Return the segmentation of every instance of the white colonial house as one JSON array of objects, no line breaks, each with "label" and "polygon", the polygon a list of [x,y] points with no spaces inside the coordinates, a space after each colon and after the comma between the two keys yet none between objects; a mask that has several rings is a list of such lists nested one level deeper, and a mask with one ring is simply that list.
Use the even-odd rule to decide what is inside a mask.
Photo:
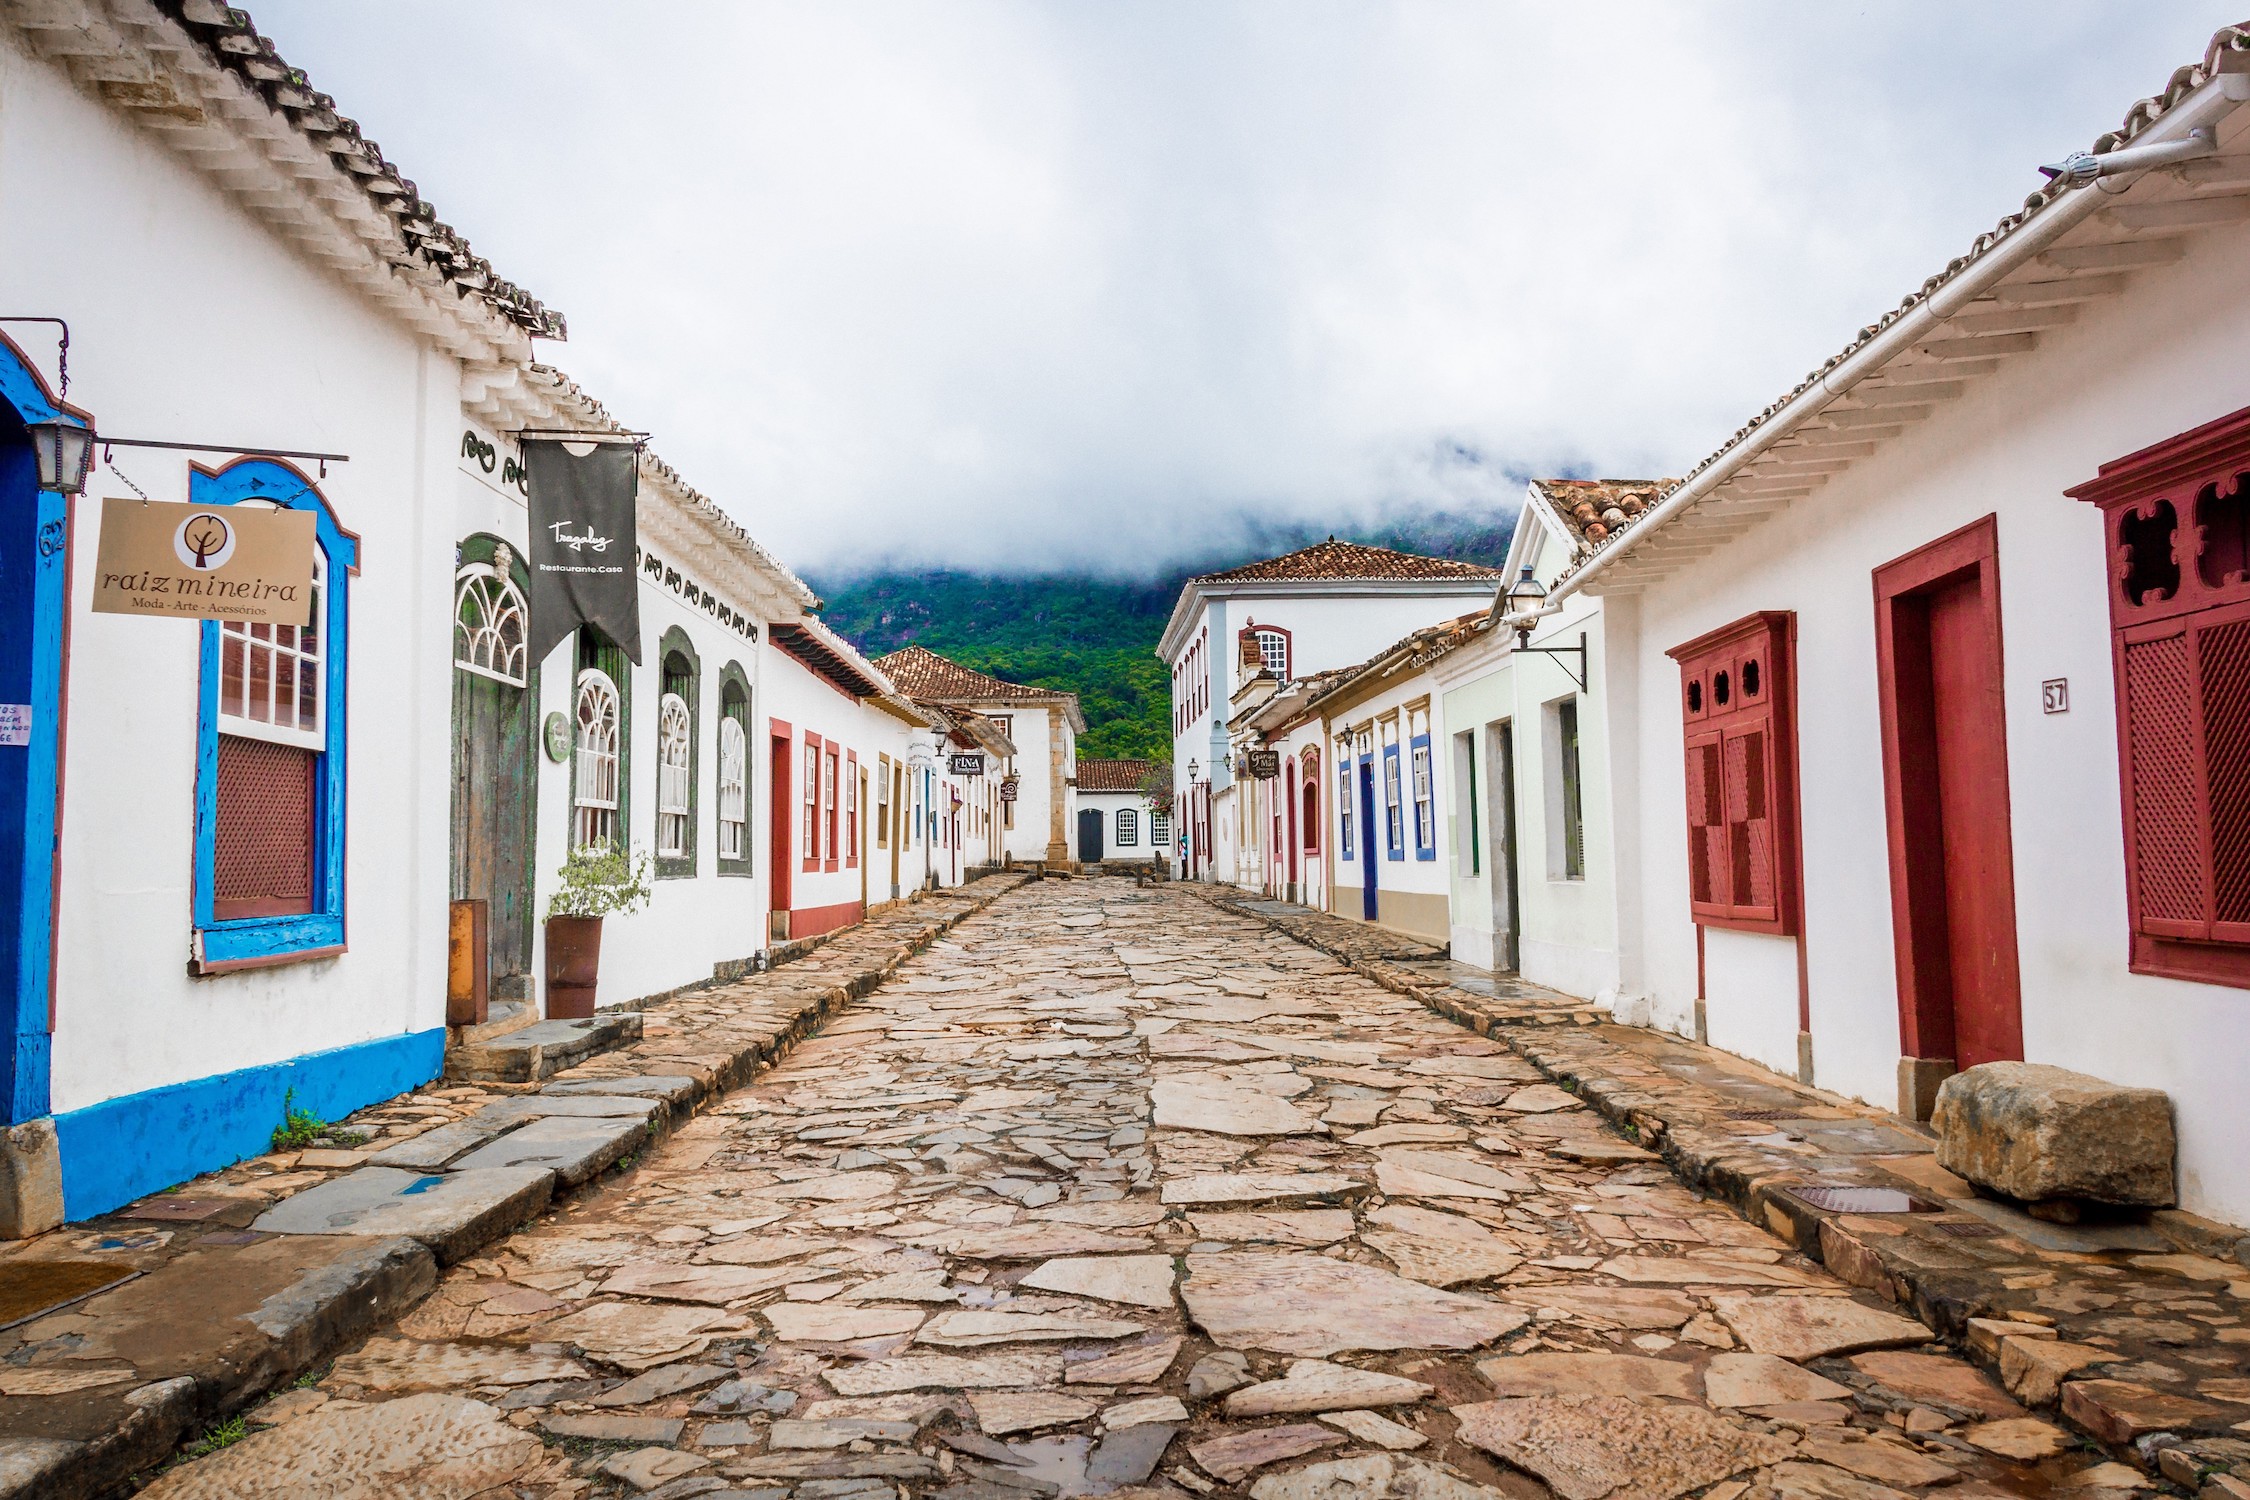
[{"label": "white colonial house", "polygon": [[1273,777],[1250,776],[1252,808],[1244,816],[1245,829],[1262,844],[1260,891],[1273,898],[1326,910],[1336,836],[1330,826],[1336,805],[1324,791],[1327,736],[1325,722],[1312,704],[1348,673],[1337,669],[1297,677],[1237,714],[1233,740],[1238,753],[1260,749],[1273,753]]},{"label": "white colonial house", "polygon": [[[1576,994],[1615,1003],[1621,991],[1618,855],[1611,818],[1609,730],[1614,673],[1600,598],[1582,594],[1563,602],[1524,638],[1486,617],[1431,668],[1447,729],[1445,778],[1450,792],[1451,943],[1454,958]],[[1523,597],[1547,589],[1605,538],[1646,509],[1667,482],[1547,479],[1529,483],[1505,567],[1508,587]],[[1634,1020],[1643,1015],[1629,995],[1619,1014]]]},{"label": "white colonial house", "polygon": [[[560,337],[563,322],[475,255],[350,121],[285,66],[236,9],[122,2],[101,9],[64,4],[0,7],[0,262],[7,286],[0,344],[0,639],[0,1015],[0,1097],[7,1109],[0,1233],[97,1213],[265,1147],[286,1099],[331,1119],[435,1076],[445,1041],[453,629],[462,412],[485,373],[528,368],[533,336]],[[304,627],[93,612],[99,536],[112,511],[158,501],[286,509],[314,518],[316,596]],[[34,453],[90,426],[101,435],[94,475],[39,470]]]},{"label": "white colonial house", "polygon": [[2176,1114],[2183,1205],[2234,1223],[2250,1218],[2250,1100],[2241,1065],[2250,1041],[2250,509],[2250,288],[2240,272],[2250,251],[2250,40],[2233,28],[2080,158],[1558,579],[1538,635],[1590,593],[1603,599],[1615,841],[1621,853],[1622,983],[1651,997],[1659,1023],[1841,1092],[1920,1116],[1947,1072],[2018,1057],[2168,1092]]},{"label": "white colonial house", "polygon": [[[1186,580],[1161,639],[1157,653],[1170,670],[1175,810],[1180,826],[1175,857],[1181,874],[1202,879],[1235,880],[1234,827],[1215,816],[1216,800],[1232,788],[1229,721],[1245,706],[1234,701],[1247,678],[1266,670],[1282,683],[1310,673],[1350,666],[1364,660],[1370,642],[1392,640],[1492,599],[1500,576],[1494,569],[1453,560],[1425,557],[1331,539],[1291,553]],[[1254,656],[1259,666],[1246,673],[1241,664]]]},{"label": "white colonial house", "polygon": [[[912,700],[949,716],[987,721],[1007,751],[985,750],[982,771],[959,777],[972,828],[983,830],[988,861],[1064,865],[1073,860],[1069,836],[1076,810],[1072,780],[1077,738],[1086,728],[1076,694],[1009,682],[959,664],[915,644],[877,658],[876,665]],[[971,735],[952,750],[977,755],[981,742]]]},{"label": "white colonial house", "polygon": [[1152,766],[1147,760],[1127,758],[1078,759],[1075,772],[1076,811],[1073,854],[1082,863],[1147,865],[1166,858],[1164,832],[1145,784]]}]

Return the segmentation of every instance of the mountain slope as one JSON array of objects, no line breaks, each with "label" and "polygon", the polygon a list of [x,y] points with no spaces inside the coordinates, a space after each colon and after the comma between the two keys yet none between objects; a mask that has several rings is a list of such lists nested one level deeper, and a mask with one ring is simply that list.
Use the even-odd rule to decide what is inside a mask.
[{"label": "mountain slope", "polygon": [[[810,580],[827,601],[822,618],[870,657],[913,643],[1011,681],[1078,692],[1089,728],[1078,744],[1081,755],[1167,759],[1170,745],[1168,672],[1153,653],[1185,578],[1288,551],[1321,539],[1318,531],[1296,528],[1270,532],[1242,555],[1215,558],[1152,580],[1120,581],[1073,574],[1022,574],[900,570]],[[1497,566],[1503,561],[1515,518],[1427,517],[1347,539]]]}]

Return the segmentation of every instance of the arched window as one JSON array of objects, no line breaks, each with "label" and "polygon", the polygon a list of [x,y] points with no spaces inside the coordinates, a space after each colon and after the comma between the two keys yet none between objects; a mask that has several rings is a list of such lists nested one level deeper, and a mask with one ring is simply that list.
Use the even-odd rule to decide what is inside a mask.
[{"label": "arched window", "polygon": [[700,660],[686,631],[675,625],[665,630],[659,648],[660,691],[657,742],[658,758],[656,875],[660,878],[691,878],[698,875],[698,850],[700,759]]},{"label": "arched window", "polygon": [[578,848],[597,848],[618,845],[618,825],[622,715],[619,689],[606,673],[595,667],[580,671],[576,683],[576,742],[573,795],[573,845]]},{"label": "arched window", "polygon": [[1318,747],[1308,747],[1302,754],[1303,779],[1301,790],[1302,802],[1299,823],[1303,852],[1308,855],[1317,854],[1321,847],[1321,824],[1319,810],[1319,789],[1320,763]]},{"label": "arched window", "polygon": [[509,577],[511,554],[505,543],[498,548],[493,563],[470,563],[457,573],[453,658],[458,668],[520,688],[528,682],[525,601]]},{"label": "arched window", "polygon": [[692,770],[691,766],[692,728],[688,704],[678,693],[666,692],[660,700],[658,735],[659,780],[657,814],[658,856],[677,859],[687,857],[691,812]]},{"label": "arched window", "polygon": [[1139,812],[1134,808],[1120,808],[1115,811],[1115,846],[1122,848],[1134,848],[1139,846]]},{"label": "arched window", "polygon": [[720,719],[718,741],[718,872],[723,875],[751,873],[749,829],[750,740],[749,733],[749,697],[745,677],[738,665],[730,662],[720,670]]},{"label": "arched window", "polygon": [[1289,654],[1289,638],[1286,632],[1278,629],[1259,627],[1250,631],[1255,638],[1261,668],[1283,681],[1288,680],[1290,667]]}]

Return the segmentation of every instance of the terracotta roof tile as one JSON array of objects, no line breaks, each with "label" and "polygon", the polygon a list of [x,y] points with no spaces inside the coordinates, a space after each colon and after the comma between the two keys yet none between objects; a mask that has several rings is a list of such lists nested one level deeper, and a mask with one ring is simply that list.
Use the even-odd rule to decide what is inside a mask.
[{"label": "terracotta roof tile", "polygon": [[1132,792],[1138,790],[1150,767],[1145,759],[1081,759],[1076,764],[1076,785],[1081,792]]},{"label": "terracotta roof tile", "polygon": [[1596,546],[1643,513],[1679,481],[1667,479],[1649,480],[1592,480],[1534,479],[1530,485],[1550,507],[1561,522],[1586,546]]},{"label": "terracotta roof tile", "polygon": [[1046,703],[1075,698],[1074,694],[1008,682],[952,661],[918,645],[911,645],[876,659],[876,665],[909,697],[940,702],[966,702],[975,703],[1012,701]]},{"label": "terracotta roof tile", "polygon": [[1373,546],[1331,539],[1281,556],[1214,573],[1196,576],[1191,583],[1305,580],[1376,581],[1393,580],[1461,580],[1499,578],[1501,570],[1451,559],[1429,557]]}]

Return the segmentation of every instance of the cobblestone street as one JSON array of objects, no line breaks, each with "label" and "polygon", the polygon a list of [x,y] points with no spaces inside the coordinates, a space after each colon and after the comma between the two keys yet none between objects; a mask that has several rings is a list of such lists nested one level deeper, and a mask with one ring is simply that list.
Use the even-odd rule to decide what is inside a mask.
[{"label": "cobblestone street", "polygon": [[587,1194],[446,1273],[435,1294],[317,1379],[253,1410],[246,1439],[171,1469],[143,1492],[154,1500],[261,1496],[780,1497],[1112,1495],[1520,1497],[1882,1500],[1925,1490],[2087,1493],[2149,1482],[2031,1414],[1922,1327],[1677,1184],[1666,1167],[1516,1055],[1262,924],[1175,889],[1109,879],[1035,882],[964,923],[785,1059]]}]

